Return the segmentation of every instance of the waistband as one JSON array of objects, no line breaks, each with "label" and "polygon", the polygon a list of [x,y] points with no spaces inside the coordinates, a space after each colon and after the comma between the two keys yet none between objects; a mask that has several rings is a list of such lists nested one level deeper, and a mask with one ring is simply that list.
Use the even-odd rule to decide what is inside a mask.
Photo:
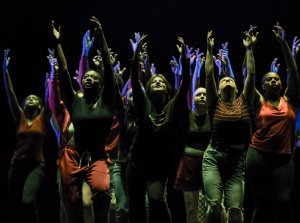
[{"label": "waistband", "polygon": [[245,144],[229,145],[219,145],[212,143],[210,143],[210,145],[214,150],[222,152],[226,152],[241,153],[245,152],[245,148],[246,148]]}]

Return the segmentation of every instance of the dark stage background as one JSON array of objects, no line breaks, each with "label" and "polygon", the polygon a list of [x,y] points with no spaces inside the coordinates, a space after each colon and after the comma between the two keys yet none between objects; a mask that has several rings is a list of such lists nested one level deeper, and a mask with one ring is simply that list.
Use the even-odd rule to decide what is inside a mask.
[{"label": "dark stage background", "polygon": [[[173,55],[178,55],[176,45],[178,36],[183,36],[187,44],[195,49],[199,47],[201,52],[206,52],[206,35],[209,30],[213,30],[215,41],[214,54],[221,47],[221,43],[229,41],[229,54],[234,73],[240,75],[245,50],[242,44],[243,32],[248,29],[250,25],[257,25],[260,37],[254,51],[258,84],[262,75],[267,72],[274,57],[278,57],[281,64],[280,73],[284,79],[286,70],[279,46],[272,33],[273,26],[278,20],[286,32],[287,39],[290,45],[295,35],[300,35],[300,1],[245,1],[159,1],[92,1],[43,1],[35,2],[10,0],[0,2],[0,56],[2,68],[3,49],[11,48],[9,70],[16,94],[20,103],[26,95],[33,93],[43,96],[44,73],[50,70],[46,57],[48,48],[53,48],[50,28],[51,20],[55,20],[56,25],[61,25],[63,34],[62,42],[71,73],[75,74],[75,71],[78,67],[81,51],[81,42],[84,34],[89,27],[89,16],[94,15],[100,19],[109,45],[118,55],[122,67],[127,65],[132,53],[129,39],[134,37],[134,31],[147,34],[148,48],[151,62],[155,63],[158,72],[164,73],[167,77],[171,79],[171,71],[168,63]],[[47,184],[44,204],[47,214],[46,222],[58,222],[58,202],[55,182],[56,172],[55,160],[57,153],[56,142],[51,128],[45,142],[45,156],[47,164]],[[1,146],[2,182],[6,182],[8,165],[15,145],[15,128],[13,120],[8,108],[3,85],[1,68],[0,95],[1,128]],[[2,210],[6,213],[5,205],[6,199],[1,195]]]}]

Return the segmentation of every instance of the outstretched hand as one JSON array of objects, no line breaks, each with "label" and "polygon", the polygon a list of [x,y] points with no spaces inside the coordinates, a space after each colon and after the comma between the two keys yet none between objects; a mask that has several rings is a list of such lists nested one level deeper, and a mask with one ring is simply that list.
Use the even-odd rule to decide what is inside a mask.
[{"label": "outstretched hand", "polygon": [[178,50],[179,53],[182,54],[183,50],[185,51],[187,49],[184,49],[184,43],[184,41],[182,37],[178,37],[178,39],[176,40],[178,40],[180,44],[179,45],[177,44],[176,46]]},{"label": "outstretched hand", "polygon": [[143,63],[144,65],[148,66],[149,64],[149,57],[147,49],[147,43],[143,43],[141,47],[140,46],[139,58]]},{"label": "outstretched hand", "polygon": [[102,26],[99,20],[95,16],[91,16],[90,18],[90,22],[91,22],[94,28],[95,33],[103,32],[102,31]]},{"label": "outstretched hand", "polygon": [[247,31],[244,32],[245,38],[243,40],[243,45],[244,45],[246,49],[250,49],[253,43],[252,40],[250,33]]},{"label": "outstretched hand", "polygon": [[152,76],[153,75],[157,74],[156,73],[156,68],[154,63],[151,63],[151,67],[150,68]]},{"label": "outstretched hand", "polygon": [[[48,52],[50,56],[51,55],[53,57],[55,57],[55,50],[53,49],[48,48]],[[47,58],[48,58],[48,57],[47,56]]]},{"label": "outstretched hand", "polygon": [[182,66],[186,66],[187,62],[188,64],[189,67],[190,65],[190,58],[191,54],[190,53],[192,52],[190,52],[192,48],[190,48],[186,47],[184,40],[182,37],[178,37],[177,41],[178,40],[179,41],[181,50],[180,60],[180,64],[181,62]]},{"label": "outstretched hand", "polygon": [[85,34],[82,41],[82,49],[83,53],[87,56],[93,44],[95,39],[94,37],[90,38],[90,30],[88,30]]},{"label": "outstretched hand", "polygon": [[174,74],[178,74],[180,68],[179,61],[178,62],[175,56],[172,56],[172,60],[170,62],[171,69]]},{"label": "outstretched hand", "polygon": [[134,59],[139,59],[140,53],[144,46],[144,50],[145,48],[144,41],[147,36],[148,35],[143,34],[142,35],[139,40],[134,44],[136,44],[135,47],[136,47],[134,53]]},{"label": "outstretched hand", "polygon": [[278,62],[277,64],[278,58],[274,58],[274,59],[271,64],[270,71],[276,73],[278,73],[280,65]]},{"label": "outstretched hand", "polygon": [[275,30],[273,30],[274,35],[275,33],[275,38],[281,43],[283,43],[285,40],[285,32],[283,28],[279,25],[279,23],[278,21],[276,25],[274,25]]},{"label": "outstretched hand", "polygon": [[221,74],[222,70],[226,63],[226,62],[223,56],[223,50],[221,49],[219,49],[219,51],[217,55],[215,56],[213,56],[213,60],[215,64],[218,68],[219,74]]},{"label": "outstretched hand", "polygon": [[292,54],[294,58],[295,58],[299,51],[300,43],[300,38],[299,40],[297,36],[295,36],[293,40],[292,49]]},{"label": "outstretched hand", "polygon": [[182,37],[178,37],[177,40],[178,42],[179,40],[180,45],[176,45],[180,53],[186,55],[186,50],[184,40]]},{"label": "outstretched hand", "polygon": [[8,56],[10,51],[10,49],[5,49],[4,52],[3,67],[3,71],[7,71],[9,63],[10,57]]},{"label": "outstretched hand", "polygon": [[48,49],[49,55],[47,57],[48,61],[50,65],[50,73],[52,78],[53,76],[53,75],[57,73],[59,69],[59,67],[58,63],[57,58],[54,57],[54,50]]},{"label": "outstretched hand", "polygon": [[194,54],[193,51],[193,47],[188,47],[190,46],[186,45],[186,56],[190,58],[190,64],[191,66],[194,62],[196,58],[195,52]]},{"label": "outstretched hand", "polygon": [[202,53],[204,52],[200,53],[200,49],[198,47],[195,52],[195,58],[197,62],[200,62],[200,64],[203,64],[205,60],[205,57],[203,57],[204,53]]},{"label": "outstretched hand", "polygon": [[61,36],[61,26],[59,26],[57,30],[55,27],[54,21],[53,19],[51,23],[51,27],[52,33],[53,35],[56,40],[60,40]]},{"label": "outstretched hand", "polygon": [[259,32],[254,31],[257,29],[257,26],[250,25],[250,27],[248,31],[247,31],[251,38],[252,45],[255,45],[257,43]]},{"label": "outstretched hand", "polygon": [[110,61],[113,67],[114,65],[115,67],[117,60],[117,58],[118,54],[113,52],[111,49],[112,48],[107,49],[109,50]]},{"label": "outstretched hand", "polygon": [[211,31],[209,31],[207,35],[207,46],[208,50],[212,50],[212,49],[214,46],[214,38],[211,36],[213,36],[213,32]]},{"label": "outstretched hand", "polygon": [[120,66],[120,61],[117,61],[117,62],[113,69],[115,74],[121,76],[121,78],[126,70],[126,68],[125,66],[122,70]]},{"label": "outstretched hand", "polygon": [[135,43],[132,39],[130,39],[130,43],[132,47],[133,53],[135,53],[137,49],[138,42],[140,41],[141,37],[140,33],[139,32],[135,32],[134,35],[135,39]]},{"label": "outstretched hand", "polygon": [[226,57],[224,58],[228,60],[229,58],[228,53],[229,55],[228,50],[228,42],[223,43],[221,44],[222,46],[222,57]]}]

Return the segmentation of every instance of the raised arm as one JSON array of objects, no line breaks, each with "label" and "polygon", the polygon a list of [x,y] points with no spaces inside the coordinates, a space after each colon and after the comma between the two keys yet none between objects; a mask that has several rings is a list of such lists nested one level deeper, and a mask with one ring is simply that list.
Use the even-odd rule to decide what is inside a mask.
[{"label": "raised arm", "polygon": [[225,64],[225,71],[226,75],[234,79],[235,77],[231,64],[229,56],[228,43],[227,41],[226,43],[222,44],[222,58],[224,58]]},{"label": "raised arm", "polygon": [[192,98],[195,91],[199,86],[200,88],[200,81],[201,69],[205,60],[203,56],[205,54],[199,52],[199,47],[195,52],[196,56],[195,61],[195,66],[192,78],[192,80],[190,92],[189,98],[190,102],[188,102],[192,104],[192,112],[194,109],[194,104],[192,102]]},{"label": "raised arm", "polygon": [[[257,43],[259,32],[256,32],[257,26],[250,25],[250,27],[248,31],[248,32],[251,37],[252,47],[252,51],[253,49],[255,44]],[[247,59],[247,50],[246,53],[244,57],[242,68],[243,81],[245,82],[246,81],[247,71],[247,65],[246,67]]]},{"label": "raised arm", "polygon": [[99,38],[100,45],[99,47],[102,57],[104,69],[104,82],[103,86],[102,97],[103,101],[107,103],[108,104],[113,105],[115,100],[115,89],[116,89],[114,77],[114,73],[110,56],[109,49],[107,45],[106,39],[100,22],[99,21],[96,17],[92,16],[90,19],[94,27],[96,37]]},{"label": "raised arm", "polygon": [[[136,111],[138,115],[138,116],[142,116],[144,113],[144,94],[145,94],[142,89],[142,85],[140,79],[139,81],[139,76],[140,68],[139,70],[140,62],[140,58],[139,58],[141,47],[145,38],[146,38],[146,35],[142,35],[137,44],[131,63],[130,78],[130,82],[132,87],[133,97],[134,102]],[[143,117],[138,117],[141,118]]]},{"label": "raised arm", "polygon": [[218,98],[218,96],[216,84],[214,75],[213,58],[212,54],[212,50],[214,46],[214,39],[212,36],[212,31],[209,31],[207,35],[207,50],[205,64],[206,83],[207,99],[207,103],[208,109],[211,109]]},{"label": "raised arm", "polygon": [[10,58],[8,55],[10,51],[10,49],[6,49],[4,50],[3,69],[3,77],[4,85],[7,96],[7,98],[10,110],[16,124],[18,124],[19,118],[20,120],[20,115],[22,111],[22,109],[19,104],[12,85],[8,69],[9,62]]},{"label": "raised arm", "polygon": [[147,47],[147,43],[144,42],[140,45],[141,34],[139,32],[135,32],[137,33],[134,33],[135,36],[135,40],[130,39],[130,43],[132,47],[133,53],[134,55],[138,49],[137,47],[139,46],[139,55],[137,55],[142,63],[142,69],[140,70],[139,77],[140,82],[142,83],[144,87],[145,87],[148,81],[152,75],[150,61],[148,52]]},{"label": "raised arm", "polygon": [[151,67],[149,59],[149,56],[147,50],[147,44],[145,43],[144,42],[140,48],[139,57],[140,65],[139,80],[145,88],[148,81],[151,77],[152,75],[151,71]]},{"label": "raised arm", "polygon": [[62,70],[63,74],[61,74],[60,78],[62,89],[61,88],[61,93],[63,94],[64,102],[70,112],[71,110],[71,109],[73,98],[76,92],[74,90],[72,83],[71,76],[69,72],[67,62],[65,57],[64,54],[61,42],[61,28],[60,26],[57,30],[54,25],[54,21],[52,21],[51,27],[53,36],[56,42],[57,52],[58,57],[62,65]]},{"label": "raised arm", "polygon": [[277,23],[278,24],[274,26],[275,30],[273,30],[276,39],[280,44],[284,57],[286,65],[289,71],[289,77],[286,89],[284,94],[291,103],[296,107],[299,103],[299,79],[297,66],[295,61],[292,55],[292,53],[287,43],[285,36],[285,32],[283,28]]},{"label": "raised arm", "polygon": [[90,30],[88,30],[83,37],[82,42],[82,51],[80,60],[79,65],[77,80],[80,87],[81,88],[82,88],[81,83],[83,75],[85,72],[85,71],[89,69],[89,65],[88,58],[90,50],[93,45],[94,41],[94,37],[92,38],[90,38]]},{"label": "raised arm", "polygon": [[190,78],[191,74],[190,67],[190,56],[188,51],[185,51],[189,48],[186,48],[184,41],[182,37],[178,37],[178,41],[180,42],[182,50],[180,53],[181,53],[181,57],[182,71],[182,81],[181,81],[179,89],[177,93],[178,95],[179,101],[184,100],[188,97],[187,96],[190,84]]},{"label": "raised arm", "polygon": [[219,49],[218,54],[215,56],[213,56],[213,60],[215,64],[218,68],[218,78],[221,78],[219,77],[224,76],[225,70],[225,61],[223,60],[222,53],[222,49]]},{"label": "raised arm", "polygon": [[46,73],[45,77],[44,86],[45,93],[44,96],[44,105],[41,112],[43,116],[44,121],[45,123],[49,123],[50,120],[52,115],[51,108],[50,110],[48,98],[49,98],[49,73]]},{"label": "raised arm", "polygon": [[57,62],[57,59],[52,56],[54,55],[50,55],[47,57],[50,65],[50,79],[48,84],[49,92],[48,102],[52,113],[53,114],[58,125],[61,130],[65,122],[65,118],[66,112],[67,110],[61,97],[59,83],[58,76],[59,70],[59,66]]},{"label": "raised arm", "polygon": [[175,92],[177,91],[179,87],[180,77],[179,78],[180,74],[178,73],[182,72],[181,69],[180,60],[179,58],[179,63],[174,55],[173,57],[172,55],[172,60],[170,62],[170,66],[174,77],[174,81],[173,86]]},{"label": "raised arm", "polygon": [[247,58],[246,62],[247,74],[244,86],[243,93],[247,100],[250,105],[253,105],[254,96],[255,92],[255,63],[254,59],[252,45],[251,36],[246,30],[245,34],[246,36],[244,40],[243,39],[243,43],[246,49],[246,58]]}]

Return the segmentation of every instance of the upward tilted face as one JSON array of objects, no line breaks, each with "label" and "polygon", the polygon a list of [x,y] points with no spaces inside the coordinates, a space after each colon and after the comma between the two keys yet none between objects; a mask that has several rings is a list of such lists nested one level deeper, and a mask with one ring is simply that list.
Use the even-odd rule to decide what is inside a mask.
[{"label": "upward tilted face", "polygon": [[206,91],[206,89],[201,87],[202,88],[199,88],[195,91],[193,99],[195,105],[206,105],[207,96]]},{"label": "upward tilted face", "polygon": [[265,75],[263,78],[262,88],[268,93],[279,93],[282,88],[282,83],[280,78],[278,74],[271,72],[270,72],[266,74]]},{"label": "upward tilted face", "polygon": [[33,95],[28,95],[25,99],[23,103],[23,108],[26,109],[28,107],[34,107],[41,108],[42,106],[42,102],[40,98],[36,95],[35,95],[31,94]]},{"label": "upward tilted face", "polygon": [[233,91],[237,92],[237,89],[236,84],[234,79],[230,77],[225,77],[221,79],[219,83],[219,89],[222,94],[223,91],[230,90],[235,90]]},{"label": "upward tilted face", "polygon": [[156,92],[161,91],[167,93],[167,87],[165,81],[162,77],[158,76],[154,77],[156,78],[153,78],[150,84],[150,92]]},{"label": "upward tilted face", "polygon": [[89,70],[91,71],[87,71],[84,75],[82,81],[82,85],[84,89],[93,88],[98,86],[99,88],[101,84],[100,78],[100,74],[97,72],[93,70]]}]

